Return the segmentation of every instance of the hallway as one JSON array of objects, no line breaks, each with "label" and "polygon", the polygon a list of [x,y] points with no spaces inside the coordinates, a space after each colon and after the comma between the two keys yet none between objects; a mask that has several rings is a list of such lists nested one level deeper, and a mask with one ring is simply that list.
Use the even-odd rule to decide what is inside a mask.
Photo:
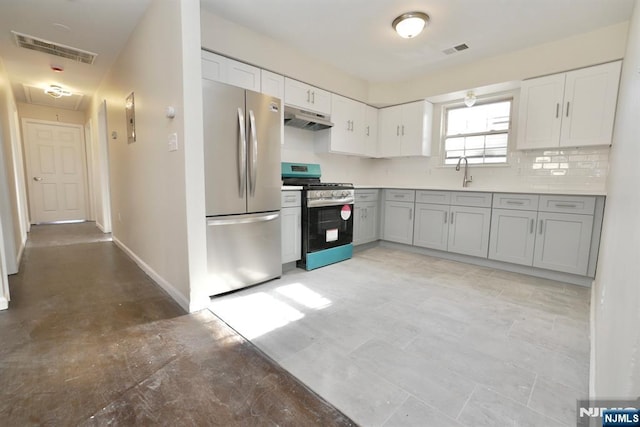
[{"label": "hallway", "polygon": [[0,312],[0,425],[225,425],[353,425],[351,421],[304,386],[207,310],[186,314],[92,223],[32,226],[19,274],[10,277],[11,302],[9,310]]}]

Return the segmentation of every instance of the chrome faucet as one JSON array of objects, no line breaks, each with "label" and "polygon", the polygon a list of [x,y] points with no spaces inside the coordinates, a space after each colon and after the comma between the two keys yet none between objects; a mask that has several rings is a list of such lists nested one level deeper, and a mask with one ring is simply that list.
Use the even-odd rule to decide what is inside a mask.
[{"label": "chrome faucet", "polygon": [[468,183],[472,182],[472,176],[468,176],[468,161],[466,157],[467,156],[460,156],[457,164],[455,169],[456,171],[460,171],[460,165],[463,160],[464,160],[465,164],[464,171],[463,183],[463,187],[467,187]]}]

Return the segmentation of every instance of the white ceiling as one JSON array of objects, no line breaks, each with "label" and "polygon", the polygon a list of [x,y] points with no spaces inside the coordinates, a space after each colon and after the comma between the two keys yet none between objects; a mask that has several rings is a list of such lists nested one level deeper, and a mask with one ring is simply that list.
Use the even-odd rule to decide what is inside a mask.
[{"label": "white ceiling", "polygon": [[[119,54],[151,0],[0,0],[0,55],[7,71],[17,102],[30,102],[63,108],[83,110],[87,107],[89,99]],[[11,30],[98,54],[94,64],[89,65],[58,57],[17,47],[12,35]],[[73,97],[56,99],[40,94],[35,88],[41,88],[49,84],[58,84],[74,93]],[[64,73],[54,73],[50,68],[51,64],[64,67]]]},{"label": "white ceiling", "polygon": [[[395,81],[414,77],[439,68],[487,57],[570,36],[628,20],[633,8],[634,0],[201,0],[201,7],[218,15],[311,54],[353,75],[372,82]],[[396,16],[409,11],[421,11],[430,15],[431,22],[424,32],[414,39],[402,39],[392,30],[391,23]],[[448,56],[441,51],[466,42],[470,49]]]},{"label": "white ceiling", "polygon": [[[372,82],[392,81],[411,78],[435,69],[474,60],[581,33],[630,19],[634,0],[201,0],[202,8],[308,53],[351,74]],[[45,103],[62,108],[83,110],[126,42],[151,0],[0,0],[0,55],[7,71],[17,102]],[[16,47],[11,30],[99,54],[93,65],[80,64],[69,60]],[[398,14],[413,10],[423,11],[431,15],[431,21],[424,33],[414,39],[401,39],[392,31],[391,22]],[[76,94],[74,98],[61,101],[35,93],[46,84],[58,84]],[[461,43],[469,44],[468,50],[447,56],[441,51]],[[64,66],[64,73],[53,73],[51,65]]]}]

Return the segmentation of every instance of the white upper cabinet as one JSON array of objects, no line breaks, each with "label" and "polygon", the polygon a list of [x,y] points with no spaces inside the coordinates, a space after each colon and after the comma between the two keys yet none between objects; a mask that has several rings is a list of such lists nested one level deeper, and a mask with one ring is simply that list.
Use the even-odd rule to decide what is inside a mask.
[{"label": "white upper cabinet", "polygon": [[406,104],[384,108],[379,111],[378,148],[378,157],[430,156],[431,148],[431,127],[433,115],[433,105],[425,100]]},{"label": "white upper cabinet", "polygon": [[261,70],[261,92],[265,94],[277,97],[284,100],[285,87],[284,89],[284,76],[265,70]]},{"label": "white upper cabinet", "polygon": [[206,51],[202,51],[202,76],[204,79],[216,81],[259,92],[261,91],[261,69],[229,58]]},{"label": "white upper cabinet", "polygon": [[365,107],[364,138],[364,155],[368,157],[373,157],[377,156],[378,144],[378,109],[367,105]]},{"label": "white upper cabinet", "polygon": [[328,115],[331,113],[331,93],[299,81],[287,78],[285,78],[285,104],[295,106],[306,110]]},{"label": "white upper cabinet", "polygon": [[326,150],[330,152],[344,154],[365,156],[365,138],[366,134],[365,119],[365,104],[334,94],[331,95],[331,121],[335,124],[332,128],[319,132],[318,136],[325,145]]},{"label": "white upper cabinet", "polygon": [[621,61],[609,63],[554,75],[523,81],[521,88],[517,145],[518,149],[530,149],[606,145],[611,144],[621,66]]}]

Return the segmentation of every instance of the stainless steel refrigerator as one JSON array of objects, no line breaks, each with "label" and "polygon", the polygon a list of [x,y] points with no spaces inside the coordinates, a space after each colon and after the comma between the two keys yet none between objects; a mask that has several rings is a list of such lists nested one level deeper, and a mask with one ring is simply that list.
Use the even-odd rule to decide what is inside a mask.
[{"label": "stainless steel refrigerator", "polygon": [[280,209],[281,203],[281,99],[204,79],[203,84],[205,183],[207,227],[207,251],[210,295],[215,295],[263,282],[282,275],[281,259]]}]

